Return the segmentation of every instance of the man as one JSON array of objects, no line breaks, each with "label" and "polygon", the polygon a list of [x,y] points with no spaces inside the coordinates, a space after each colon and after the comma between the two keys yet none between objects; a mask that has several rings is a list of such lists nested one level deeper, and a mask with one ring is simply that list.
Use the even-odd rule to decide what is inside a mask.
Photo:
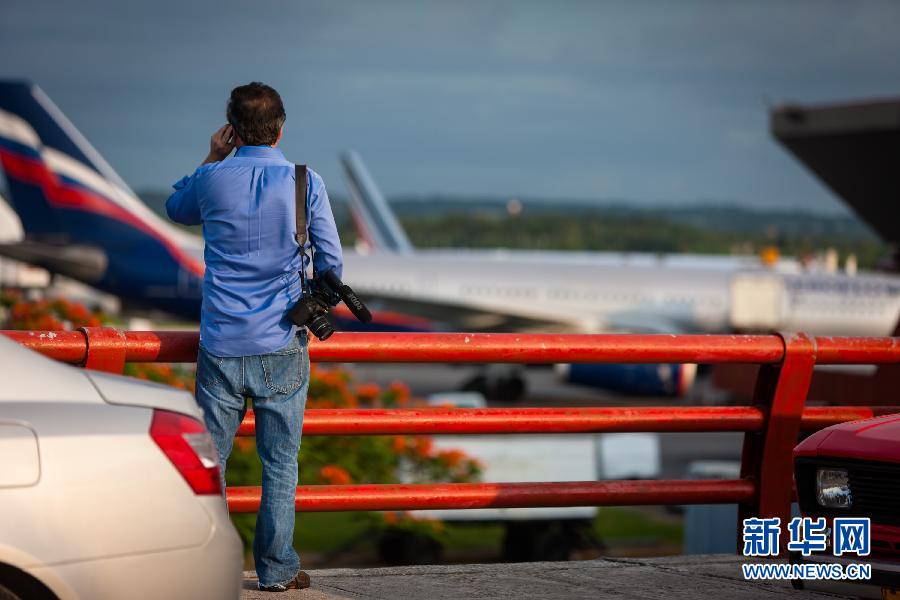
[{"label": "man", "polygon": [[[165,207],[170,218],[178,223],[203,226],[206,271],[204,276],[196,396],[220,456],[223,492],[225,466],[237,428],[246,413],[246,397],[252,401],[255,413],[257,449],[262,463],[262,495],[253,547],[260,590],[279,591],[309,587],[309,576],[300,569],[300,560],[293,546],[297,460],[310,371],[306,335],[284,317],[301,296],[301,269],[307,269],[308,256],[296,243],[295,168],[276,147],[282,135],[285,113],[279,94],[269,86],[255,82],[233,89],[226,108],[228,123],[212,135],[209,155],[193,175],[179,180]],[[314,248],[314,270],[320,274],[332,269],[340,278],[342,267],[341,247],[324,184],[320,176],[309,168],[307,183],[308,244]],[[226,158],[235,147],[235,157]]]}]

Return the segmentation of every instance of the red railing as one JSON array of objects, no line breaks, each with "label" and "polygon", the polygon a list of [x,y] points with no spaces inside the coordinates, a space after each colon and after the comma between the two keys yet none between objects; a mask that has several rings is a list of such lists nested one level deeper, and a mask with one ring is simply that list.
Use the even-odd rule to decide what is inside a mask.
[{"label": "red railing", "polygon": [[[804,407],[815,364],[879,364],[900,362],[900,338],[810,337],[804,334],[778,335],[626,335],[337,333],[326,342],[310,341],[310,358],[316,362],[487,363],[755,363],[761,365],[752,406],[708,407],[542,408],[498,409],[311,409],[306,412],[303,429],[306,435],[663,432],[735,431],[745,433],[740,480],[607,481],[520,483],[316,485],[297,487],[296,509],[314,511],[651,504],[739,503],[740,516],[777,516],[788,521],[792,496],[791,452],[801,430],[819,429],[833,424],[900,410],[893,407]],[[5,331],[3,335],[55,359],[100,370],[120,372],[126,362],[195,362],[199,335],[194,332],[124,332],[109,328],[87,328],[72,332]],[[261,489],[254,487],[228,488],[228,503],[233,512],[255,512],[259,506]],[[251,410],[237,435],[254,435],[255,423]]]}]

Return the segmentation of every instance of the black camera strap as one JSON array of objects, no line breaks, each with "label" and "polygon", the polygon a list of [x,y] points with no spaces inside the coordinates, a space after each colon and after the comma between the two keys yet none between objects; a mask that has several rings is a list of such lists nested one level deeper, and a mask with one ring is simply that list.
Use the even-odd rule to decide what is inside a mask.
[{"label": "black camera strap", "polygon": [[295,178],[296,228],[295,238],[302,251],[305,246],[307,238],[307,179],[307,166],[297,164],[295,167]]},{"label": "black camera strap", "polygon": [[[295,240],[297,241],[301,255],[305,255],[305,247],[308,235],[308,213],[307,208],[308,200],[307,165],[295,164],[295,195],[296,217],[296,227]],[[301,256],[301,286],[304,293],[308,293],[305,268]]]}]

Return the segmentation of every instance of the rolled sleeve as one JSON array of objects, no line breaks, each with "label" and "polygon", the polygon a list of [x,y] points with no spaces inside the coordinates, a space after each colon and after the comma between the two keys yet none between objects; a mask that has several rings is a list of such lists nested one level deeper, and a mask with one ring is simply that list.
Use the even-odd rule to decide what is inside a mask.
[{"label": "rolled sleeve", "polygon": [[166,213],[172,221],[185,225],[200,225],[202,221],[198,195],[199,179],[200,169],[192,175],[183,177],[173,184],[174,192],[166,201]]},{"label": "rolled sleeve", "polygon": [[335,222],[324,182],[318,174],[310,170],[310,185],[309,232],[310,242],[314,248],[314,271],[320,274],[332,269],[338,277],[342,277],[342,250]]}]

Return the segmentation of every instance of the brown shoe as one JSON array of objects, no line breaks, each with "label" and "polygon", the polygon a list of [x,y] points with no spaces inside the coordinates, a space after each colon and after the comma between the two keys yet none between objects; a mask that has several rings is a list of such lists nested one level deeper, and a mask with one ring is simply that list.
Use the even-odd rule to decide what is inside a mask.
[{"label": "brown shoe", "polygon": [[296,575],[290,580],[284,583],[279,583],[267,586],[259,584],[257,588],[261,591],[274,592],[283,592],[292,589],[304,589],[309,588],[311,584],[309,575],[303,571],[298,571]]}]

